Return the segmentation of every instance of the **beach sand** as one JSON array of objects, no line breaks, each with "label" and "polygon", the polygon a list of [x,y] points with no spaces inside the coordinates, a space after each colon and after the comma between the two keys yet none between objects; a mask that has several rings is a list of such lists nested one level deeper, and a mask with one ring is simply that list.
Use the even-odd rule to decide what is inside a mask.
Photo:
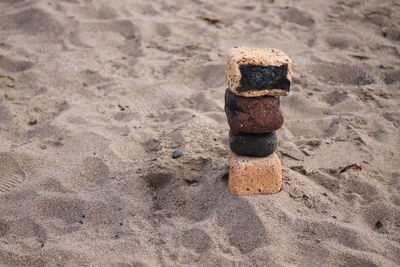
[{"label": "beach sand", "polygon": [[[0,265],[19,266],[341,266],[399,266],[400,262],[400,4],[397,0],[377,1],[314,1],[310,0],[288,1],[279,0],[261,1],[182,1],[1,0],[0,5],[0,147]],[[277,195],[232,197],[227,186],[228,127],[223,109],[226,84],[224,77],[227,52],[234,46],[281,48],[293,60],[293,86],[289,96],[280,98],[285,120],[284,127],[277,131],[279,142],[277,153],[283,164],[283,189]],[[180,149],[184,155],[174,160],[170,154]]]}]

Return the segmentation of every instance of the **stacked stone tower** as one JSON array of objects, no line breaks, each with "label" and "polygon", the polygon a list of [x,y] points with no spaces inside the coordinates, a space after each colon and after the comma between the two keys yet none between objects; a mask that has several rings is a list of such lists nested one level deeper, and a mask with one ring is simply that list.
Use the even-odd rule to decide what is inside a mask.
[{"label": "stacked stone tower", "polygon": [[277,137],[275,131],[283,126],[283,117],[280,107],[280,96],[285,96],[290,92],[291,76],[291,61],[285,53],[278,49],[269,49],[238,47],[229,51],[226,73],[226,77],[229,88],[225,92],[225,111],[230,128],[229,139],[231,152],[229,156],[229,189],[232,194],[240,195],[263,194],[270,194],[279,192],[282,184],[282,169],[280,161],[275,152],[277,148]]}]

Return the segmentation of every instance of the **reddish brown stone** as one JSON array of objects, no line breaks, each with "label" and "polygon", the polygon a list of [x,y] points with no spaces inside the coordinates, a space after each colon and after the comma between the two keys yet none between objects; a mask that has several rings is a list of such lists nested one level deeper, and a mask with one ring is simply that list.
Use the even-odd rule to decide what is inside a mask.
[{"label": "reddish brown stone", "polygon": [[282,127],[284,121],[279,102],[279,97],[271,96],[248,97],[244,97],[233,94],[228,88],[225,93],[225,111],[230,128],[235,131],[250,133],[271,133]]}]

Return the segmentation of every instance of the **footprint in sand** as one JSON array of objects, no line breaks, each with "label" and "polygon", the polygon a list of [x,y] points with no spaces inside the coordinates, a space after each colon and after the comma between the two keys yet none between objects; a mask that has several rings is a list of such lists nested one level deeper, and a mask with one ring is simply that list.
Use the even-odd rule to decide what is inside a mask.
[{"label": "footprint in sand", "polygon": [[128,20],[115,20],[113,21],[107,21],[85,22],[80,23],[79,28],[72,34],[71,39],[72,43],[78,46],[89,47],[98,47],[100,43],[103,46],[108,46],[129,45],[132,50],[133,46],[135,51],[140,48],[139,33],[137,26]]},{"label": "footprint in sand", "polygon": [[36,8],[29,8],[18,12],[4,16],[0,16],[0,30],[11,31],[15,30],[26,34],[36,36],[40,36],[41,38],[52,39],[61,35],[64,31],[64,26],[52,15],[40,9]]},{"label": "footprint in sand", "polygon": [[280,16],[283,21],[285,21],[293,23],[307,28],[311,28],[315,25],[315,21],[311,14],[305,11],[303,11],[293,7],[286,7],[280,12]]},{"label": "footprint in sand", "polygon": [[5,124],[11,121],[12,121],[13,118],[10,111],[9,110],[6,106],[0,105],[0,124]]},{"label": "footprint in sand", "polygon": [[0,194],[6,193],[7,192],[13,189],[23,182],[25,180],[26,176],[22,169],[20,167],[16,160],[10,155],[10,153],[9,153],[4,152],[0,153]]},{"label": "footprint in sand", "polygon": [[249,253],[256,249],[264,246],[270,243],[270,240],[267,232],[259,216],[252,205],[247,200],[227,196],[229,200],[230,205],[225,205],[220,202],[219,212],[217,216],[218,224],[226,230],[230,245],[235,247],[243,254]]},{"label": "footprint in sand", "polygon": [[338,63],[330,62],[322,62],[309,66],[308,68],[314,76],[315,75],[320,81],[328,81],[334,84],[360,85],[367,85],[375,83],[375,78],[373,73],[366,67],[355,65],[350,65]]},{"label": "footprint in sand", "polygon": [[111,20],[116,18],[117,14],[115,10],[110,6],[99,3],[92,3],[84,6],[80,5],[76,5],[78,6],[74,8],[74,13],[76,18],[80,20]]},{"label": "footprint in sand", "polygon": [[207,88],[216,88],[224,85],[225,81],[224,79],[225,75],[225,66],[221,64],[210,64],[212,65],[207,65],[203,67],[199,70],[198,75],[206,87]]},{"label": "footprint in sand", "polygon": [[19,60],[13,60],[7,57],[0,55],[0,69],[4,70],[8,72],[21,72],[29,69],[34,66],[34,63],[33,63],[29,61],[22,60],[18,61]]},{"label": "footprint in sand", "polygon": [[182,237],[182,245],[187,248],[195,250],[198,253],[202,253],[208,251],[210,248],[212,241],[211,237],[203,230],[194,228],[195,229],[190,229],[183,232]]},{"label": "footprint in sand", "polygon": [[351,48],[358,48],[363,46],[364,44],[361,38],[359,37],[357,32],[352,31],[345,29],[337,27],[335,28],[330,28],[326,31],[326,35],[324,37],[325,40],[328,45],[333,48],[343,49],[345,50]]}]

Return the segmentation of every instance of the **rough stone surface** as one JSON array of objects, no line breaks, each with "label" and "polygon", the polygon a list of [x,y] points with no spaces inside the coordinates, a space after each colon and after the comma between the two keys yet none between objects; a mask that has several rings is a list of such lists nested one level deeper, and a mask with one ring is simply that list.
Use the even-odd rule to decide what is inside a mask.
[{"label": "rough stone surface", "polygon": [[280,109],[280,104],[279,97],[269,96],[251,97],[245,97],[234,95],[228,88],[225,93],[225,112],[227,116],[227,120],[231,130],[249,133],[268,133],[273,132],[282,127],[284,122],[283,115]]},{"label": "rough stone surface", "polygon": [[287,64],[280,66],[265,66],[243,65],[239,66],[242,76],[240,86],[236,89],[240,92],[256,90],[275,89],[281,89],[289,92],[290,88],[290,82],[287,78],[287,71],[288,69]]},{"label": "rough stone surface", "polygon": [[277,137],[275,132],[262,134],[236,132],[231,130],[229,133],[229,139],[230,149],[237,154],[242,156],[257,157],[263,157],[267,156],[271,154],[276,151],[277,145]]},{"label": "rough stone surface", "polygon": [[275,152],[267,157],[258,158],[246,157],[240,156],[232,152],[229,154],[229,175],[228,184],[231,194],[240,195],[274,194],[280,191],[282,184],[282,169],[280,161]]},{"label": "rough stone surface", "polygon": [[[291,68],[292,62],[286,54],[280,50],[275,48],[268,49],[264,48],[258,48],[238,47],[230,50],[228,57],[228,60],[226,72],[226,79],[230,90],[235,94],[248,97],[253,97],[265,95],[278,96],[283,96],[287,95],[290,89],[291,77]],[[253,73],[249,75],[251,71]]]}]

